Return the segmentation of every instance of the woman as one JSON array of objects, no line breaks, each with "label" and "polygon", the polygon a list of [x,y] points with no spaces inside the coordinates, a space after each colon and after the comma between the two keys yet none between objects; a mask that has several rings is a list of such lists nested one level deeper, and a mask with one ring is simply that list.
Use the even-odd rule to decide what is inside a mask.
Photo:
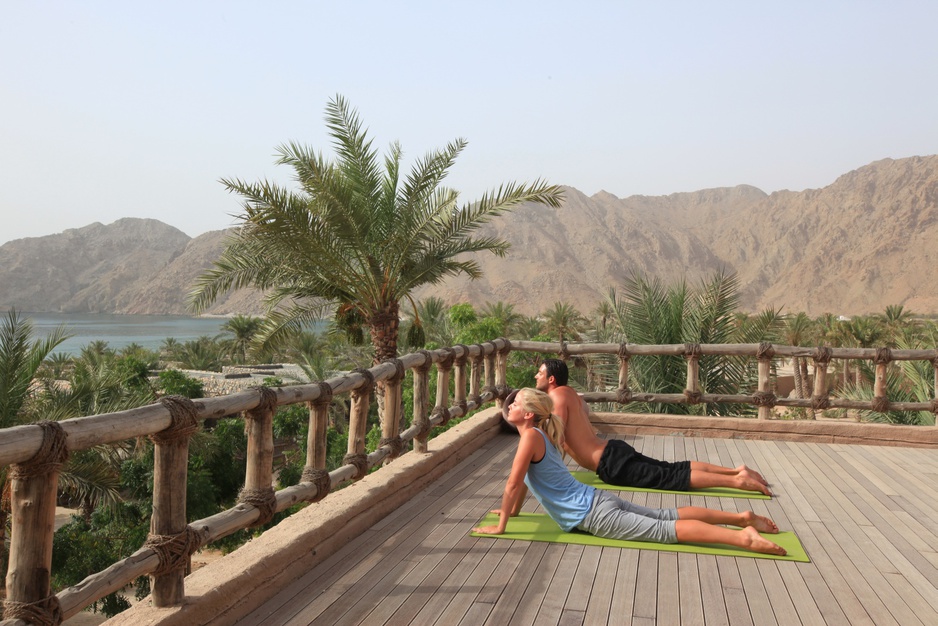
[{"label": "woman", "polygon": [[[475,528],[474,532],[486,534],[504,534],[509,516],[517,516],[529,488],[551,518],[565,531],[576,529],[606,538],[673,543],[677,542],[726,544],[765,554],[785,555],[786,550],[761,536],[758,532],[777,533],[779,529],[771,519],[750,512],[734,513],[690,506],[673,509],[652,509],[631,503],[607,492],[582,484],[573,477],[564,465],[560,452],[563,442],[563,422],[552,414],[553,403],[547,393],[526,387],[520,391],[508,409],[507,421],[518,429],[520,440],[505,489],[501,508],[492,512],[501,516],[497,525]],[[738,526],[741,530],[726,528],[723,524]]]}]

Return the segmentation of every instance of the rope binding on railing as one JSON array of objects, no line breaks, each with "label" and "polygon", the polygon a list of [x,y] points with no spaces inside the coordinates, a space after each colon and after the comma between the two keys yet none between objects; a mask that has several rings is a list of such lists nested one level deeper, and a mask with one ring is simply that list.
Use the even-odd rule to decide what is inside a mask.
[{"label": "rope binding on railing", "polygon": [[887,365],[893,360],[891,350],[889,347],[881,347],[877,349],[876,355],[873,360],[875,364],[880,365]]},{"label": "rope binding on railing", "polygon": [[698,404],[702,403],[702,399],[703,395],[700,391],[693,391],[689,389],[684,389],[683,394],[687,403],[692,404]]},{"label": "rope binding on railing", "polygon": [[263,385],[259,385],[252,388],[260,394],[258,402],[255,408],[245,412],[245,417],[249,419],[262,419],[265,415],[275,413],[277,406],[277,393],[271,388]]},{"label": "rope binding on railing", "polygon": [[272,520],[276,512],[277,501],[273,486],[267,488],[253,489],[243,488],[239,494],[238,499],[238,503],[253,506],[259,511],[259,516],[250,527],[257,527],[266,524]]},{"label": "rope binding on railing", "polygon": [[314,503],[319,501],[326,497],[330,492],[331,488],[331,479],[328,472],[324,469],[313,468],[308,466],[303,469],[300,480],[301,483],[310,483],[315,485],[317,489],[317,495],[310,501]]},{"label": "rope binding on railing", "polygon": [[832,359],[832,348],[825,346],[819,346],[815,348],[813,359],[817,365],[828,365]]},{"label": "rope binding on railing", "polygon": [[350,371],[360,375],[365,379],[365,384],[364,384],[353,390],[353,394],[356,391],[362,391],[370,394],[371,388],[375,382],[374,374],[367,368],[356,368]]},{"label": "rope binding on railing", "polygon": [[775,406],[777,398],[775,394],[770,391],[756,391],[752,397],[753,404],[759,407],[767,407],[771,408]]},{"label": "rope binding on railing", "polygon": [[567,342],[562,340],[561,347],[558,353],[558,356],[561,360],[566,361],[570,358],[570,354],[568,348]]},{"label": "rope binding on railing", "polygon": [[702,349],[699,343],[685,343],[684,348],[683,355],[685,359],[699,359],[702,355]]},{"label": "rope binding on railing", "polygon": [[873,411],[881,413],[887,413],[890,409],[890,402],[888,398],[880,396],[874,396],[871,401],[871,407]]},{"label": "rope binding on railing", "polygon": [[153,550],[159,558],[159,565],[150,575],[159,576],[179,570],[188,570],[190,557],[201,547],[201,535],[188,524],[181,532],[174,535],[161,535],[149,534],[143,546]]},{"label": "rope binding on railing", "polygon": [[3,604],[4,608],[3,615],[4,620],[20,619],[35,626],[59,626],[65,620],[56,594],[52,594],[40,600],[28,603],[5,600]]},{"label": "rope binding on railing", "polygon": [[462,349],[462,353],[455,357],[455,365],[460,366],[460,367],[465,365],[468,359],[469,355],[469,347],[464,344],[456,344],[453,346],[454,354],[456,349]]},{"label": "rope binding on railing", "polygon": [[198,410],[194,402],[190,399],[183,396],[174,395],[160,398],[159,402],[167,409],[171,417],[170,426],[163,430],[148,436],[153,443],[163,445],[175,442],[184,442],[199,430],[199,425],[197,420]]},{"label": "rope binding on railing", "polygon": [[772,359],[775,353],[773,344],[769,342],[760,342],[759,346],[758,346],[756,355],[757,359],[762,360]]},{"label": "rope binding on railing", "polygon": [[402,438],[399,436],[392,437],[381,437],[378,448],[387,446],[390,450],[390,458],[397,458],[402,453],[404,444]]},{"label": "rope binding on railing", "polygon": [[448,347],[439,349],[446,354],[437,364],[438,371],[444,371],[448,372],[452,369],[455,358],[455,350]]},{"label": "rope binding on railing", "polygon": [[423,355],[425,357],[425,361],[420,365],[414,366],[413,368],[416,372],[421,373],[427,373],[432,364],[432,353],[427,350],[419,350],[414,353]]},{"label": "rope binding on railing", "polygon": [[622,342],[624,343],[620,343],[617,354],[618,358],[622,361],[629,361],[631,357],[628,347],[628,343]]},{"label": "rope binding on railing", "polygon": [[59,469],[64,462],[68,459],[69,453],[67,446],[67,434],[59,423],[55,421],[41,421],[34,424],[42,429],[42,441],[39,449],[35,455],[25,462],[12,464],[10,468],[10,479],[20,479],[49,474]]},{"label": "rope binding on railing", "polygon": [[632,397],[632,393],[630,387],[625,387],[621,388],[618,388],[616,392],[616,402],[620,404],[627,404],[631,402]]},{"label": "rope binding on railing", "polygon": [[319,396],[313,402],[314,406],[318,405],[319,406],[331,404],[333,397],[333,390],[331,385],[324,381],[318,382],[319,392]]},{"label": "rope binding on railing", "polygon": [[443,426],[447,425],[451,418],[450,413],[447,407],[440,405],[436,405],[431,412],[431,422],[437,415],[441,416],[441,421],[439,425]]},{"label": "rope binding on railing", "polygon": [[825,394],[826,395],[812,395],[811,400],[812,405],[812,409],[817,411],[821,410],[825,410],[830,408],[830,400],[829,395]]},{"label": "rope binding on railing", "polygon": [[401,359],[393,358],[385,361],[384,363],[394,363],[395,373],[385,381],[389,384],[393,384],[400,383],[404,378],[406,374],[406,369]]},{"label": "rope binding on railing", "polygon": [[363,453],[348,453],[343,458],[343,465],[352,465],[356,468],[356,472],[352,479],[356,481],[360,480],[367,475],[369,468],[367,455]]}]

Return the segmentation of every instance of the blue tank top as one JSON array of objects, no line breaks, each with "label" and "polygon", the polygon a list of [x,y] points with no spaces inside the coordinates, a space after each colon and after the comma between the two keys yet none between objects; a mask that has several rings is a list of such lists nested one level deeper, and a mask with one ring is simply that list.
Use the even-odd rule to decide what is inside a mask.
[{"label": "blue tank top", "polygon": [[544,457],[538,462],[532,462],[529,466],[524,481],[535,497],[551,518],[565,531],[571,531],[586,517],[592,506],[595,489],[577,481],[566,467],[558,450],[553,446],[545,433],[536,427],[535,429],[545,440],[546,449]]}]

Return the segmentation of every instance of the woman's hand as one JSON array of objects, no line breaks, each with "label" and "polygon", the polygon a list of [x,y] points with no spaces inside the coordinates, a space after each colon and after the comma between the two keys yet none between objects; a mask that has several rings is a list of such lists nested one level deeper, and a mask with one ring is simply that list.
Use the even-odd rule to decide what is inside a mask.
[{"label": "woman's hand", "polygon": [[498,535],[503,533],[503,532],[498,525],[492,525],[490,526],[478,527],[473,529],[473,532],[481,534]]}]

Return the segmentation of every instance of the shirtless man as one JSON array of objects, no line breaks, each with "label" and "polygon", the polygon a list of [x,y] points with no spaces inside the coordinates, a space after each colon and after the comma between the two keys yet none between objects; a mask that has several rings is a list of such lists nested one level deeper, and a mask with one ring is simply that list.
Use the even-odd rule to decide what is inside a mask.
[{"label": "shirtless man", "polygon": [[729,487],[771,495],[766,482],[760,474],[744,465],[732,468],[696,461],[665,462],[642,455],[626,442],[616,439],[605,440],[597,437],[588,417],[589,409],[587,403],[568,384],[568,368],[560,359],[546,359],[535,375],[537,389],[547,392],[554,403],[554,413],[565,422],[564,449],[582,467],[596,473],[603,482],[613,485],[684,491],[714,487]]}]

